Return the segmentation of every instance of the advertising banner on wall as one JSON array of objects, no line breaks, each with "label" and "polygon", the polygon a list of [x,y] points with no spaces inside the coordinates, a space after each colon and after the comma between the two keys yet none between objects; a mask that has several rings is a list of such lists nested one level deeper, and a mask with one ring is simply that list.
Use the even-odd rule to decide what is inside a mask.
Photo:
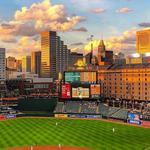
[{"label": "advertising banner on wall", "polygon": [[69,84],[62,84],[61,89],[61,98],[67,99],[71,98],[71,85]]},{"label": "advertising banner on wall", "polygon": [[5,117],[8,119],[16,118],[16,114],[9,114]]},{"label": "advertising banner on wall", "polygon": [[133,124],[141,125],[141,123],[142,123],[140,119],[140,115],[139,114],[129,113],[128,112],[128,117],[127,122]]},{"label": "advertising banner on wall", "polygon": [[5,116],[1,115],[0,116],[0,120],[4,120],[5,118]]}]

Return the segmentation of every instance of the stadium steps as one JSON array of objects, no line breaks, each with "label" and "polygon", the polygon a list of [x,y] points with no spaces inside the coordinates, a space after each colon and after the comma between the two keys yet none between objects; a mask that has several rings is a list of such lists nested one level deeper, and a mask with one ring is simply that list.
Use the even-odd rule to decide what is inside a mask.
[{"label": "stadium steps", "polygon": [[79,107],[79,113],[81,113],[82,107],[81,109],[81,104]]},{"label": "stadium steps", "polygon": [[123,119],[123,120],[127,119],[127,115],[128,111],[125,109],[121,109],[119,110],[111,116],[112,118],[119,119]]},{"label": "stadium steps", "polygon": [[98,115],[99,111],[99,106],[97,106],[96,112]]},{"label": "stadium steps", "polygon": [[65,103],[62,107],[62,112],[64,112],[65,108]]},{"label": "stadium steps", "polygon": [[113,115],[114,114],[118,112],[119,110],[120,112],[120,108],[115,107],[111,107],[109,108],[108,117],[112,117]]}]

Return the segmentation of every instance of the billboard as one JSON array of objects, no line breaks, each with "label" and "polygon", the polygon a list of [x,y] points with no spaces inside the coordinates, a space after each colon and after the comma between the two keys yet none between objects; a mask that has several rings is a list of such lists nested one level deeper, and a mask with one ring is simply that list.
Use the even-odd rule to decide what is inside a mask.
[{"label": "billboard", "polygon": [[80,71],[82,72],[65,72],[64,76],[65,78],[65,82],[73,83],[77,82],[75,83],[82,83],[80,82],[85,83],[83,82],[88,83],[96,83],[97,81],[97,73],[93,71],[94,72],[86,71],[88,72],[84,71]]},{"label": "billboard", "polygon": [[139,114],[129,113],[128,114],[128,123],[141,125],[140,115]]},{"label": "billboard", "polygon": [[91,98],[99,98],[100,96],[100,85],[98,84],[91,84],[90,89]]},{"label": "billboard", "polygon": [[81,98],[79,99],[85,98],[89,98],[89,88],[77,87],[76,88],[72,88],[72,98]]},{"label": "billboard", "polygon": [[61,98],[67,99],[71,98],[71,85],[69,84],[62,84],[61,89]]}]

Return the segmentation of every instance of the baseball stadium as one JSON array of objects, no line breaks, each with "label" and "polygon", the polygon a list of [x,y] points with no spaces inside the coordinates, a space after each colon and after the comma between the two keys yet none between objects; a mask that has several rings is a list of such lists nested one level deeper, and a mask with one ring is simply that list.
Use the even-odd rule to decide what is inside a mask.
[{"label": "baseball stadium", "polygon": [[0,112],[0,150],[134,150],[150,150],[150,135],[149,106],[146,107],[145,111],[136,111],[130,108],[133,106],[130,103],[126,105],[128,107],[123,107],[125,104],[117,100],[112,104],[112,101],[107,102],[101,93],[101,85],[97,81],[97,73],[93,71],[89,72],[80,71],[76,72],[64,72],[64,80],[58,86],[58,95],[45,97],[46,96],[38,95],[23,96],[18,99],[1,99]]}]

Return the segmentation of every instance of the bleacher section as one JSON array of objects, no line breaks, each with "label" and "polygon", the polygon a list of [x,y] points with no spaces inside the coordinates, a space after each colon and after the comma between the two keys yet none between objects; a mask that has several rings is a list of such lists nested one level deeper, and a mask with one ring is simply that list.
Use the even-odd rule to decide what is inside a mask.
[{"label": "bleacher section", "polygon": [[127,115],[128,111],[127,109],[123,109],[116,107],[109,107],[108,105],[101,103],[99,103],[91,101],[67,101],[65,102],[58,102],[56,107],[55,109],[55,113],[78,114],[99,114],[103,116],[104,117],[118,119],[123,119],[123,120],[127,119]]},{"label": "bleacher section", "polygon": [[117,112],[120,108],[116,107],[109,107],[109,111],[108,116],[110,117]]},{"label": "bleacher section", "polygon": [[99,113],[104,117],[108,117],[109,109],[110,108],[106,105],[102,103],[100,103],[99,106]]},{"label": "bleacher section", "polygon": [[64,112],[67,113],[79,113],[80,102],[78,101],[70,101],[66,102],[66,103],[64,107]]},{"label": "bleacher section", "polygon": [[97,109],[98,105],[97,107],[97,102],[82,102],[81,107],[81,113],[87,113],[92,114],[96,114]]},{"label": "bleacher section", "polygon": [[65,102],[58,102],[57,104],[54,112],[57,113],[63,113],[64,103]]},{"label": "bleacher section", "polygon": [[111,115],[111,118],[117,119],[121,119],[126,120],[127,118],[128,110],[126,109],[119,109],[118,111]]}]

